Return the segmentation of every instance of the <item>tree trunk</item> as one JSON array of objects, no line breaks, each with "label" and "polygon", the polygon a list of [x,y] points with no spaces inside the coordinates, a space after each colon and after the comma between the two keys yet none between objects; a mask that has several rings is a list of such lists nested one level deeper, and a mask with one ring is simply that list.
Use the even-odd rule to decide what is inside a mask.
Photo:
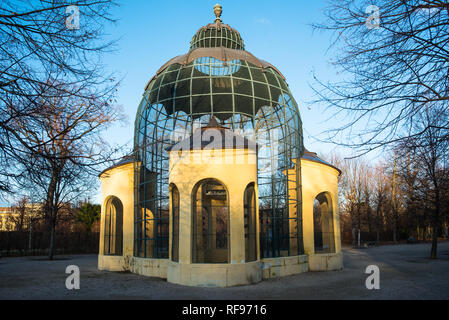
[{"label": "tree trunk", "polygon": [[49,213],[50,229],[50,238],[49,255],[49,259],[52,260],[54,259],[54,254],[55,250],[54,246],[55,230],[58,212],[58,198],[56,195],[58,177],[60,177],[60,172],[61,172],[59,168],[53,168],[51,180],[48,189],[47,193],[46,208],[48,215]]},{"label": "tree trunk", "polygon": [[30,254],[32,250],[32,234],[33,230],[32,229],[32,224],[33,222],[34,221],[30,220],[30,227],[29,238],[28,249]]},{"label": "tree trunk", "polygon": [[397,230],[398,229],[397,224],[396,213],[394,210],[393,217],[393,241],[396,242],[398,241]]},{"label": "tree trunk", "polygon": [[361,232],[359,227],[358,232],[358,248],[360,248],[361,244]]},{"label": "tree trunk", "polygon": [[380,217],[381,215],[381,211],[379,203],[376,210],[376,226],[375,224],[376,230],[376,244],[378,245],[380,242],[380,235],[381,221]]},{"label": "tree trunk", "polygon": [[436,224],[433,228],[432,234],[432,238],[431,255],[431,259],[435,259],[437,258],[437,254],[438,236],[438,227]]},{"label": "tree trunk", "polygon": [[435,201],[435,209],[432,221],[433,221],[432,236],[431,258],[432,259],[436,259],[437,257],[437,247],[438,243],[439,227],[439,222],[440,200],[439,191],[437,188],[437,193]]},{"label": "tree trunk", "polygon": [[352,231],[352,246],[355,247],[356,245],[355,233],[355,229],[353,226]]},{"label": "tree trunk", "polygon": [[51,225],[50,242],[49,259],[50,260],[54,260],[54,247],[55,229],[55,219],[51,219]]}]

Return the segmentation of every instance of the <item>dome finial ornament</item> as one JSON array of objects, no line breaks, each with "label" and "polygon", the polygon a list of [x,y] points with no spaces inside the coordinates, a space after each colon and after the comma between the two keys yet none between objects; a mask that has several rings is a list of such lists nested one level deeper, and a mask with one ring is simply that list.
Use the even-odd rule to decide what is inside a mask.
[{"label": "dome finial ornament", "polygon": [[222,23],[221,17],[222,13],[222,6],[220,4],[216,4],[214,7],[214,12],[216,16],[215,23]]}]

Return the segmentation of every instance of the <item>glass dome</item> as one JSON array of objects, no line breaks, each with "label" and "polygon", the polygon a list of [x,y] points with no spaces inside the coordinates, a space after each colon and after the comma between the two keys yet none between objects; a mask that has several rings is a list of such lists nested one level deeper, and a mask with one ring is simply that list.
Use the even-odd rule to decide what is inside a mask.
[{"label": "glass dome", "polygon": [[192,39],[190,49],[210,47],[223,47],[240,50],[245,50],[244,42],[240,35],[238,31],[230,27],[229,25],[220,23],[214,23],[203,27],[196,33]]},{"label": "glass dome", "polygon": [[[289,211],[293,207],[300,208],[298,195],[293,201],[290,196],[292,183],[296,184],[300,171],[295,162],[303,153],[303,142],[302,125],[298,107],[283,76],[275,67],[244,50],[243,41],[238,33],[217,18],[215,24],[204,27],[193,38],[190,51],[167,62],[147,84],[136,117],[134,150],[136,162],[135,175],[135,256],[150,258],[168,258],[169,228],[169,159],[166,149],[193,134],[195,129],[206,125],[212,117],[219,119],[220,124],[254,141],[259,145],[258,156],[258,181],[261,253],[262,257],[272,257],[302,254],[301,216],[300,212],[295,213],[295,219]],[[297,238],[298,246],[290,248],[291,238]]]}]

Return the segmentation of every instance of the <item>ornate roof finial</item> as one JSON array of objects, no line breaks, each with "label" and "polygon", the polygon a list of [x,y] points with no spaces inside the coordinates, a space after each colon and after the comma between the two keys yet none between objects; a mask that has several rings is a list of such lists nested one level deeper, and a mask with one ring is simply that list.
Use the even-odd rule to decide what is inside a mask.
[{"label": "ornate roof finial", "polygon": [[215,23],[222,23],[222,20],[220,18],[222,14],[222,6],[220,4],[216,4],[214,7],[214,12],[216,16]]}]

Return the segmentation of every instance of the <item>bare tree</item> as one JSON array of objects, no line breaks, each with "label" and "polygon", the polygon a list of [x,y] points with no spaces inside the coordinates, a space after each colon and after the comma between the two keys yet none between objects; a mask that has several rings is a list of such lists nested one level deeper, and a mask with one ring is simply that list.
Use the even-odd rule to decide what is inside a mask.
[{"label": "bare tree", "polygon": [[429,204],[427,206],[428,213],[432,229],[432,236],[431,259],[437,258],[437,245],[442,223],[442,208],[445,186],[449,178],[447,167],[447,163],[449,154],[449,141],[446,136],[446,131],[443,125],[449,120],[449,112],[444,108],[433,105],[425,108],[423,114],[418,115],[415,125],[412,130],[415,132],[423,132],[418,136],[408,139],[406,144],[403,144],[403,150],[412,150],[417,156],[419,163],[422,167],[421,178],[426,194],[425,198]]},{"label": "bare tree", "polygon": [[10,179],[17,176],[14,166],[17,154],[16,149],[26,149],[30,153],[36,152],[49,138],[42,141],[24,140],[15,131],[17,123],[24,122],[33,117],[39,117],[43,100],[47,101],[54,97],[77,97],[85,101],[96,101],[109,99],[116,86],[113,75],[105,71],[101,62],[102,54],[111,50],[113,42],[104,40],[104,24],[113,21],[108,13],[114,4],[112,0],[79,0],[74,7],[71,1],[59,0],[16,1],[5,0],[0,2],[0,157],[2,165],[0,172],[0,192],[11,191]]},{"label": "bare tree", "polygon": [[[108,125],[117,120],[119,114],[116,107],[102,100],[84,99],[77,97],[56,97],[49,93],[54,97],[46,99],[42,98],[39,110],[35,112],[33,116],[13,123],[14,134],[22,143],[16,145],[13,151],[15,159],[16,180],[19,187],[31,189],[41,195],[41,201],[44,205],[44,212],[51,232],[50,247],[50,260],[54,255],[54,235],[60,209],[68,203],[72,203],[96,185],[96,174],[100,165],[109,159],[111,150],[107,149],[107,143],[101,138],[101,133]],[[52,86],[43,88],[44,92],[53,90]],[[38,146],[30,151],[26,146],[30,145]],[[68,87],[68,92],[72,89]]]},{"label": "bare tree", "polygon": [[102,55],[113,49],[113,41],[106,40],[104,29],[106,23],[113,22],[108,12],[115,3],[110,0],[81,0],[74,3],[64,0],[10,1],[0,2],[0,159],[2,163],[0,174],[0,191],[11,191],[14,186],[30,189],[39,196],[51,231],[50,258],[54,256],[54,233],[59,210],[95,184],[93,173],[98,172],[98,165],[107,160],[111,153],[99,134],[107,125],[116,120],[118,115],[114,97],[118,83],[112,74],[105,71],[102,62]]},{"label": "bare tree", "polygon": [[[330,4],[325,12],[328,19],[325,24],[317,24],[314,28],[334,31],[333,46],[339,53],[333,63],[340,72],[343,80],[339,82],[325,83],[317,79],[317,85],[313,87],[321,102],[325,102],[331,111],[332,116],[345,116],[347,121],[340,127],[330,130],[326,140],[358,149],[360,154],[411,138],[425,136],[427,128],[417,131],[410,132],[419,114],[423,113],[426,104],[438,104],[447,111],[449,98],[449,52],[447,45],[449,38],[449,3],[441,0],[379,0],[375,1],[353,0],[329,0]],[[447,140],[449,125],[448,121],[440,124]]]},{"label": "bare tree", "polygon": [[340,181],[340,210],[343,235],[342,239],[346,241],[351,240],[355,247],[358,243],[360,234],[361,241],[374,240],[372,232],[374,228],[376,242],[405,240],[409,241],[424,240],[432,239],[431,257],[436,257],[438,236],[447,236],[446,228],[448,219],[449,189],[449,147],[448,142],[444,140],[443,131],[438,123],[446,121],[449,114],[438,112],[438,107],[434,106],[426,109],[425,114],[419,116],[412,131],[427,128],[425,135],[396,144],[375,167],[365,163],[359,158],[340,160],[336,156],[331,162],[341,168],[343,172]]},{"label": "bare tree", "polygon": [[390,202],[391,200],[390,206],[391,216],[393,231],[393,241],[396,242],[398,241],[399,221],[399,217],[400,197],[398,185],[398,170],[397,165],[398,157],[396,152],[394,152],[392,169],[391,176],[391,193]]},{"label": "bare tree", "polygon": [[376,243],[380,243],[382,229],[385,223],[385,212],[388,208],[387,204],[388,200],[388,188],[389,190],[388,181],[385,175],[385,165],[378,165],[375,169],[375,174],[374,185],[375,183],[374,192],[374,197],[375,219]]},{"label": "bare tree", "polygon": [[11,222],[14,226],[15,231],[23,231],[25,226],[26,225],[30,223],[29,201],[27,197],[23,197],[17,201],[15,205],[11,207],[11,213],[9,218]]},{"label": "bare tree", "polygon": [[395,147],[393,153],[395,155],[396,173],[397,186],[396,191],[400,196],[403,208],[404,222],[403,226],[408,232],[410,236],[416,235],[415,238],[419,239],[422,232],[425,228],[425,213],[422,209],[423,198],[420,196],[422,187],[419,182],[423,167],[419,160],[418,155],[415,149],[411,148],[407,142],[402,142]]},{"label": "bare tree", "polygon": [[370,175],[371,167],[362,159],[345,159],[337,162],[332,162],[339,166],[342,171],[342,175],[339,182],[340,195],[340,203],[342,214],[346,214],[350,217],[351,227],[351,235],[353,247],[360,246],[362,226],[365,222],[371,219],[371,213],[370,200],[372,187],[369,184],[369,180],[366,175]]}]

